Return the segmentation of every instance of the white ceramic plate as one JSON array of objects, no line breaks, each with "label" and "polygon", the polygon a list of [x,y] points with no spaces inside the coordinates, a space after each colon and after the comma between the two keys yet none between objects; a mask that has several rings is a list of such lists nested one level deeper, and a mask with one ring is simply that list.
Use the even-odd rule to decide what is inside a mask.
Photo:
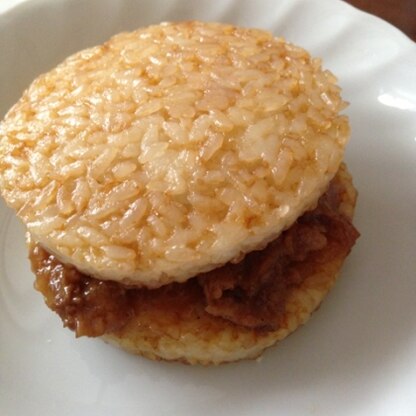
[{"label": "white ceramic plate", "polygon": [[348,101],[353,133],[347,154],[347,161],[360,192],[356,223],[362,234],[335,288],[308,325],[265,354],[262,362],[247,362],[213,368],[190,367],[179,364],[157,363],[129,355],[94,339],[75,339],[70,331],[62,329],[60,320],[44,306],[40,295],[33,290],[24,241],[24,230],[4,204],[0,204],[0,414],[5,416],[38,415],[101,415],[288,415],[416,415],[416,409],[416,126],[416,45],[387,23],[358,11],[337,0],[226,0],[222,1],[150,0],[134,1],[88,0],[32,0],[11,8],[12,2],[3,0],[0,9],[0,109],[1,116],[35,76],[55,65],[71,52],[103,41],[113,33],[165,20],[190,19],[216,20],[269,29],[323,57],[326,65],[338,75]]}]

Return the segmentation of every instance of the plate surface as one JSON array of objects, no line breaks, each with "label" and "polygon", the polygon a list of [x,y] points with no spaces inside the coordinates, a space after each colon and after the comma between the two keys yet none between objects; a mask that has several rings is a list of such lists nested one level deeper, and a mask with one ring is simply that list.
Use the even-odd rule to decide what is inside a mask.
[{"label": "plate surface", "polygon": [[346,264],[339,282],[309,323],[275,348],[268,350],[262,360],[208,368],[153,362],[129,355],[94,339],[75,339],[70,331],[62,329],[60,320],[45,307],[41,298],[33,289],[24,240],[24,229],[0,201],[0,414],[7,416],[36,415],[183,415],[355,415],[416,415],[416,405],[416,181],[416,45],[392,26],[336,0],[207,0],[191,2],[184,0],[120,0],[31,0],[15,6],[16,1],[2,1],[0,8],[0,116],[4,114],[36,75],[51,68],[72,52],[102,42],[114,33],[166,20],[196,19],[227,22],[268,29],[308,49],[313,55],[323,57],[325,65],[338,76],[346,98],[351,104],[347,111],[351,119],[352,135],[346,159],[360,193],[355,222],[362,235]]}]

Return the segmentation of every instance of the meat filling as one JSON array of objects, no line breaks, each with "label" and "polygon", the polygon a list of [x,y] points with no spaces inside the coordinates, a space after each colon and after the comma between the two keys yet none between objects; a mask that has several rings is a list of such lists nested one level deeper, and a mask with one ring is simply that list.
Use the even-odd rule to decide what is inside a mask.
[{"label": "meat filling", "polygon": [[[283,233],[263,250],[250,253],[240,262],[236,264],[229,263],[210,272],[202,274],[183,284],[172,284],[172,290],[189,284],[190,290],[195,291],[195,281],[198,282],[198,295],[195,302],[204,302],[206,313],[232,322],[237,325],[260,330],[275,330],[280,326],[286,298],[292,289],[303,282],[319,265],[343,253],[347,255],[359,234],[348,218],[340,213],[339,209],[344,189],[341,183],[334,178],[328,190],[320,199],[316,208],[300,217],[294,225]],[[149,295],[151,291],[146,289],[129,288],[114,282],[97,280],[81,273],[71,266],[63,264],[37,244],[31,248],[30,256],[32,267],[36,275],[35,288],[42,293],[48,306],[59,314],[65,325],[76,332],[77,336],[99,336],[122,327],[135,314],[135,302],[140,302],[144,291]],[[166,287],[152,291],[166,290]]]}]

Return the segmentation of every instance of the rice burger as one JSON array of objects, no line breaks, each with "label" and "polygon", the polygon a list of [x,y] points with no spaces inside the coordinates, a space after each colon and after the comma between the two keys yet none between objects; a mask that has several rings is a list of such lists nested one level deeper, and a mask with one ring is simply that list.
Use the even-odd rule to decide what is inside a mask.
[{"label": "rice burger", "polygon": [[211,23],[166,23],[115,36],[102,45],[79,52],[33,82],[0,125],[0,190],[7,204],[14,209],[27,228],[31,264],[36,277],[35,288],[42,293],[47,304],[77,336],[101,337],[127,350],[154,359],[177,360],[189,363],[215,364],[257,357],[262,351],[288,335],[307,320],[331,288],[358,234],[351,222],[357,194],[342,159],[349,136],[348,118],[339,112],[345,108],[335,77],[304,50],[264,31]]}]

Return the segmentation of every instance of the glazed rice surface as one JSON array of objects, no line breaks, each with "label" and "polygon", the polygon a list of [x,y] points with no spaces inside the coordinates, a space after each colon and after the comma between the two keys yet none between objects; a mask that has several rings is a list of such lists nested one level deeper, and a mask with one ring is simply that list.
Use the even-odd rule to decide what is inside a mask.
[{"label": "glazed rice surface", "polygon": [[349,134],[348,120],[339,113],[345,106],[334,76],[321,68],[320,62],[301,49],[260,30],[237,28],[229,25],[187,22],[174,24],[163,24],[115,36],[106,43],[77,53],[50,72],[36,79],[0,125],[0,188],[7,203],[16,210],[34,238],[63,261],[92,276],[152,287],[175,281],[181,282],[199,273],[210,270],[265,245],[293,223],[303,212],[314,205],[338,169]]}]

